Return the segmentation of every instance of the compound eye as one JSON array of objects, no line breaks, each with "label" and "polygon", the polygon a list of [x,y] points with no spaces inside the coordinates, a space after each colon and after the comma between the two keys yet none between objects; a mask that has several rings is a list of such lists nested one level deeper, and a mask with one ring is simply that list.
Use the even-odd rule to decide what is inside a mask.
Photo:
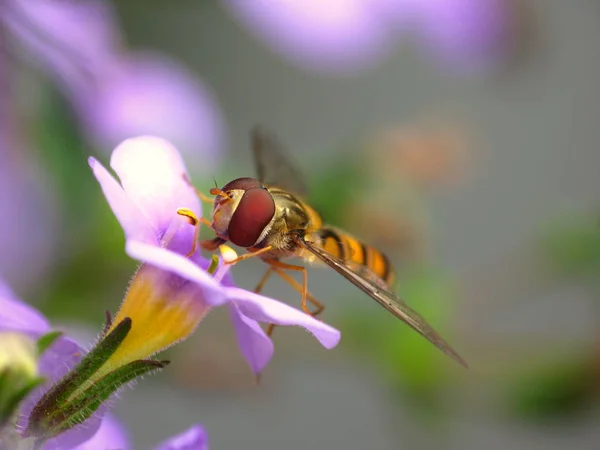
[{"label": "compound eye", "polygon": [[271,195],[265,188],[251,188],[246,191],[242,197],[230,221],[228,229],[229,240],[236,245],[247,248],[252,246],[256,243],[260,236],[275,214],[275,205]]},{"label": "compound eye", "polygon": [[251,178],[239,178],[230,182],[223,186],[222,190],[226,192],[233,190],[242,190],[246,191],[253,188],[263,188],[262,183],[258,180]]}]

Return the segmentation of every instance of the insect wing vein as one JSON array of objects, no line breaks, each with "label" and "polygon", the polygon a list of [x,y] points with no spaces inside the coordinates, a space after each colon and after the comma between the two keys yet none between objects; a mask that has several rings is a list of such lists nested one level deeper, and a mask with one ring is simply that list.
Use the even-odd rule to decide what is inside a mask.
[{"label": "insect wing vein", "polygon": [[389,291],[388,285],[375,274],[367,270],[360,270],[352,268],[344,261],[337,258],[313,243],[307,241],[299,236],[296,241],[304,248],[312,253],[376,301],[394,315],[406,323],[442,351],[462,365],[468,367],[464,360],[422,317],[395,294]]},{"label": "insect wing vein", "polygon": [[298,195],[305,196],[307,193],[307,188],[304,180],[301,174],[287,158],[284,153],[281,143],[276,138],[261,127],[254,127],[251,132],[252,148],[258,177],[261,182],[288,190]]}]

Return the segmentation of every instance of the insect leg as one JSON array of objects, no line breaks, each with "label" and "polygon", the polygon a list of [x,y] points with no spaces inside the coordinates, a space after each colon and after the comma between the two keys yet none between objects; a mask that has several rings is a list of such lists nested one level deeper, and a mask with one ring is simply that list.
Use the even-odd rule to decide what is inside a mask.
[{"label": "insect leg", "polygon": [[212,204],[214,203],[214,199],[206,195],[195,187],[192,183],[188,176],[184,173],[182,176],[185,182],[193,189],[200,200],[204,202]]},{"label": "insect leg", "polygon": [[[272,273],[276,271],[275,267],[269,266],[267,270],[259,282],[254,290],[255,293],[259,294],[262,290],[264,286],[272,274]],[[271,336],[276,326],[275,324],[269,324],[267,328],[266,332],[268,336]]]},{"label": "insect leg", "polygon": [[271,275],[275,270],[272,266],[269,266],[269,267],[259,282],[254,290],[255,293],[259,294],[270,277]]},{"label": "insect leg", "polygon": [[[302,272],[303,282],[301,287],[301,291],[302,301],[301,305],[304,312],[310,315],[313,315],[307,306],[308,290],[308,276],[306,267],[283,263],[277,260],[269,260],[268,263],[276,268],[290,270],[298,271]],[[294,287],[298,284],[290,277],[282,271],[277,271],[280,276],[288,281]],[[321,308],[320,313],[323,306],[320,302],[316,302]],[[290,280],[293,280],[293,283],[289,281]],[[285,278],[290,278],[288,280]]]},{"label": "insect leg", "polygon": [[[297,281],[282,270],[282,269],[277,268],[272,269],[283,279],[295,289],[298,293],[302,294],[302,287]],[[316,308],[316,310],[308,313],[314,317],[321,313],[326,307],[319,301],[309,292],[307,291],[307,298]]]},{"label": "insect leg", "polygon": [[270,245],[256,251],[244,254],[230,261],[226,261],[225,264],[232,264],[232,265],[237,263],[240,261],[253,257],[266,253],[272,250],[272,245],[271,247]]}]

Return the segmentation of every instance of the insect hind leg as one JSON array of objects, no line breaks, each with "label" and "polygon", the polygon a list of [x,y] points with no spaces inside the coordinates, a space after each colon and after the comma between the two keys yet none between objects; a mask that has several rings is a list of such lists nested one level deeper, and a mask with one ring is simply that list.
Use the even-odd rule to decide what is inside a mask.
[{"label": "insect hind leg", "polygon": [[[280,277],[294,288],[298,292],[303,295],[302,304],[302,309],[308,314],[314,317],[322,313],[325,308],[325,306],[312,295],[307,289],[304,288],[308,286],[301,285],[293,278],[283,270],[279,268],[274,268],[275,273],[277,273]],[[307,301],[311,302],[315,306],[315,310],[311,312],[308,308]],[[306,296],[304,298],[304,292]]]},{"label": "insect hind leg", "polygon": [[[305,312],[313,317],[314,317],[321,313],[324,309],[324,305],[313,296],[307,289],[307,275],[306,268],[301,266],[296,266],[288,264],[282,263],[276,260],[267,260],[269,267],[253,292],[260,293],[267,281],[274,272],[294,288],[299,293],[302,295],[302,307]],[[296,280],[286,273],[284,269],[290,270],[301,271],[303,272],[303,285],[300,285]],[[275,324],[269,324],[266,335],[271,336],[276,326]],[[309,310],[307,304],[307,300],[311,302],[316,308],[313,312]]]}]

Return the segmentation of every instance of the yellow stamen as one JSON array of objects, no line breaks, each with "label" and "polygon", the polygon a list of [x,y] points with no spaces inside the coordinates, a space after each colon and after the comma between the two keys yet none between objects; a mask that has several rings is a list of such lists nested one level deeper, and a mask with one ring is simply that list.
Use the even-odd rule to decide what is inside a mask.
[{"label": "yellow stamen", "polygon": [[201,222],[193,211],[187,208],[180,208],[176,210],[177,214],[187,218],[191,225],[195,227],[194,232],[192,247],[190,251],[185,256],[189,258],[196,252],[199,236],[200,230],[200,226]]}]

